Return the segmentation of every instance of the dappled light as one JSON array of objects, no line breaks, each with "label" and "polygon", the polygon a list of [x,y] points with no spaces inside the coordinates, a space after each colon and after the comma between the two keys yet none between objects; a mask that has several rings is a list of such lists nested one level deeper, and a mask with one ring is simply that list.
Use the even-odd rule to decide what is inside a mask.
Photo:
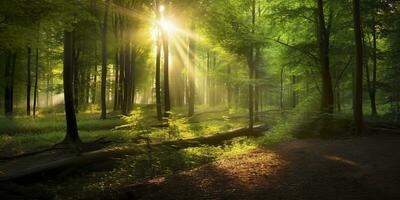
[{"label": "dappled light", "polygon": [[298,200],[335,200],[339,199],[364,200],[400,199],[399,183],[400,143],[400,65],[400,1],[281,0],[57,0],[11,1],[2,0],[0,4],[0,199],[56,199],[94,199],[98,200],[121,199],[167,199]]}]

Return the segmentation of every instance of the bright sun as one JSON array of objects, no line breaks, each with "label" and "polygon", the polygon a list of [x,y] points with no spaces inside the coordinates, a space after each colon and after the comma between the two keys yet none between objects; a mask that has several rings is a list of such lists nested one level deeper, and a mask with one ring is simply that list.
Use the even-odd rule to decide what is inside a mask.
[{"label": "bright sun", "polygon": [[160,22],[161,27],[167,32],[169,33],[173,31],[175,26],[174,25],[171,21],[164,19],[163,18]]}]

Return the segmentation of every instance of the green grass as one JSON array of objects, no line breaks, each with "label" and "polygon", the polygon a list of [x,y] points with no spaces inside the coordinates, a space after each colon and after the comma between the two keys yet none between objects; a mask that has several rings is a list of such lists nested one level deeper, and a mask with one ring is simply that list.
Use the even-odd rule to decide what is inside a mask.
[{"label": "green grass", "polygon": [[[168,175],[195,168],[204,164],[231,156],[246,153],[270,143],[291,139],[290,135],[277,131],[260,138],[236,138],[218,147],[210,146],[203,146],[178,150],[170,148],[154,151],[150,154],[145,154],[133,156],[127,156],[123,159],[112,162],[112,166],[100,167],[104,164],[85,167],[66,177],[51,179],[45,182],[29,186],[22,190],[39,189],[56,199],[72,199],[102,197],[106,199],[115,198],[120,188],[129,185],[137,183],[149,178],[162,175]],[[0,124],[0,131],[9,130],[8,134],[0,134],[0,156],[9,156],[46,148],[63,140],[65,133],[65,121],[63,115],[45,115],[34,119],[22,117],[11,120],[0,118],[0,122],[8,122]],[[160,141],[182,139],[207,135],[247,125],[246,110],[228,110],[223,107],[215,109],[220,112],[213,112],[208,108],[196,108],[197,113],[202,113],[191,118],[185,117],[185,108],[175,109],[169,122],[171,126],[162,128],[150,128],[146,134],[154,141]],[[87,114],[83,113],[78,115],[78,121],[81,139],[85,142],[90,141],[103,137],[124,142],[142,133],[143,127],[160,123],[155,120],[153,109],[145,109],[143,115],[142,128],[138,129],[132,128],[114,129],[126,122],[118,118],[99,120],[97,114]]]}]

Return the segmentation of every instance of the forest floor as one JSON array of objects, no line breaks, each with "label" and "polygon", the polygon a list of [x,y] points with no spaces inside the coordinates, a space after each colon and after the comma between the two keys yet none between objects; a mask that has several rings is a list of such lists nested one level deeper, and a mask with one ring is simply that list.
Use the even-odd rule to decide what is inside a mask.
[{"label": "forest floor", "polygon": [[142,184],[123,188],[119,199],[241,199],[333,199],[400,199],[400,135],[379,134],[370,136],[347,139],[331,140],[310,139],[294,140],[270,145],[247,153],[216,161],[192,170],[169,176],[152,179]]}]

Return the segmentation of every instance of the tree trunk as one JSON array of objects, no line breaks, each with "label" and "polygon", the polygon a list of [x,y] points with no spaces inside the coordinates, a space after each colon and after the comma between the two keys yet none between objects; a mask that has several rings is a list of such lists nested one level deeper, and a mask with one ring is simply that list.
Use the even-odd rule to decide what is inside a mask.
[{"label": "tree trunk", "polygon": [[106,93],[107,73],[107,38],[108,20],[108,16],[110,0],[106,1],[105,9],[103,25],[102,36],[102,66],[101,85],[101,114],[100,118],[102,119],[106,119],[107,112],[106,103]]},{"label": "tree trunk", "polygon": [[283,105],[284,96],[283,95],[284,90],[283,92],[284,89],[283,84],[284,83],[283,81],[284,71],[284,67],[281,67],[280,80],[280,109],[283,113],[284,108]]},{"label": "tree trunk", "polygon": [[292,108],[295,108],[297,104],[297,99],[296,84],[296,76],[294,75],[292,75]]},{"label": "tree trunk", "polygon": [[377,69],[377,42],[376,23],[376,19],[374,14],[373,19],[373,25],[372,29],[373,33],[373,60],[372,79],[370,95],[371,107],[371,112],[372,116],[376,116],[377,115],[376,98],[376,87]]},{"label": "tree trunk", "polygon": [[64,31],[64,54],[63,77],[64,97],[65,111],[66,115],[67,127],[67,132],[65,137],[64,142],[69,143],[80,143],[81,141],[78,132],[77,123],[75,113],[74,101],[73,80],[73,76],[74,68],[73,62],[72,33],[68,31]]},{"label": "tree trunk", "polygon": [[132,80],[131,65],[130,42],[127,41],[125,48],[124,57],[125,61],[124,62],[124,70],[125,74],[124,85],[123,102],[122,109],[123,112],[121,113],[124,115],[128,115],[130,111],[130,107],[131,93]]},{"label": "tree trunk", "polygon": [[135,93],[136,89],[135,76],[136,60],[137,56],[137,51],[136,47],[133,47],[131,51],[131,94],[131,98],[129,106],[129,111],[131,111],[133,109],[135,101]]},{"label": "tree trunk", "polygon": [[[196,63],[195,59],[196,51],[196,44],[194,39],[193,38],[189,38],[189,62],[188,79],[189,93],[188,98],[189,96],[188,103],[188,116],[192,116],[194,115],[195,107],[195,67]],[[194,22],[192,22],[191,27],[191,32],[194,33],[195,31],[195,26]]]},{"label": "tree trunk", "polygon": [[259,103],[261,95],[259,94],[260,92],[259,84],[258,81],[260,77],[260,73],[259,68],[258,70],[261,60],[261,55],[260,48],[256,48],[255,52],[255,56],[254,61],[255,61],[254,66],[254,70],[255,82],[256,80],[254,87],[255,92],[254,99],[254,108],[255,114],[254,119],[257,123],[259,121],[259,117],[258,112],[259,114],[260,108]]},{"label": "tree trunk", "polygon": [[92,87],[92,104],[95,105],[97,100],[96,101],[97,93],[97,63],[95,63],[94,70],[93,86]]},{"label": "tree trunk", "polygon": [[5,77],[5,113],[6,117],[11,117],[13,114],[13,90],[14,84],[13,86],[15,69],[16,59],[16,53],[11,51],[12,50],[7,50],[6,55]]},{"label": "tree trunk", "polygon": [[[250,79],[248,92],[249,94],[248,104],[249,116],[249,129],[253,129],[254,123],[254,88],[253,81],[255,73],[255,68],[254,49],[255,45],[251,43],[249,51],[249,55],[247,57],[248,64],[249,70],[249,79]],[[256,1],[252,0],[252,28],[251,32],[253,33],[255,32],[256,8]]]},{"label": "tree trunk", "polygon": [[123,45],[121,45],[120,47],[119,64],[120,66],[119,71],[120,69],[119,82],[118,99],[118,107],[122,112],[123,102],[124,85],[125,77],[125,67],[124,50]]},{"label": "tree trunk", "polygon": [[160,33],[157,33],[157,41],[156,63],[155,82],[155,87],[156,101],[156,105],[157,117],[160,121],[162,119],[161,96],[161,79],[160,81],[161,75],[161,47],[162,49]]},{"label": "tree trunk", "polygon": [[39,61],[39,50],[40,49],[36,48],[36,52],[35,65],[36,65],[35,72],[35,79],[34,88],[33,111],[33,115],[35,118],[36,114],[37,104],[38,100],[37,102],[38,96],[38,77]]},{"label": "tree trunk", "polygon": [[354,29],[356,49],[356,64],[354,72],[353,88],[354,86],[353,95],[353,112],[355,123],[356,133],[359,135],[363,133],[363,126],[362,93],[362,87],[363,75],[362,77],[363,71],[363,57],[362,34],[361,28],[360,5],[360,0],[353,0],[353,11]]},{"label": "tree trunk", "polygon": [[118,101],[119,81],[119,69],[120,67],[118,53],[119,50],[117,49],[115,57],[115,70],[114,91],[114,105],[113,109],[114,111],[118,110]]},{"label": "tree trunk", "polygon": [[27,84],[26,105],[26,111],[28,116],[30,116],[31,110],[30,104],[31,90],[31,47],[28,47],[27,70]]},{"label": "tree trunk", "polygon": [[324,10],[323,0],[317,0],[318,10],[317,8],[318,26],[318,33],[319,53],[321,68],[322,90],[321,95],[321,111],[324,113],[333,113],[333,108],[334,100],[331,75],[330,70],[329,50],[330,46],[330,28],[332,21],[332,14],[330,15],[328,23],[328,27],[326,27],[325,19]]},{"label": "tree trunk", "polygon": [[171,107],[170,102],[170,93],[169,74],[169,39],[168,32],[165,30],[162,31],[163,42],[164,62],[164,116],[167,117],[169,116]]}]

